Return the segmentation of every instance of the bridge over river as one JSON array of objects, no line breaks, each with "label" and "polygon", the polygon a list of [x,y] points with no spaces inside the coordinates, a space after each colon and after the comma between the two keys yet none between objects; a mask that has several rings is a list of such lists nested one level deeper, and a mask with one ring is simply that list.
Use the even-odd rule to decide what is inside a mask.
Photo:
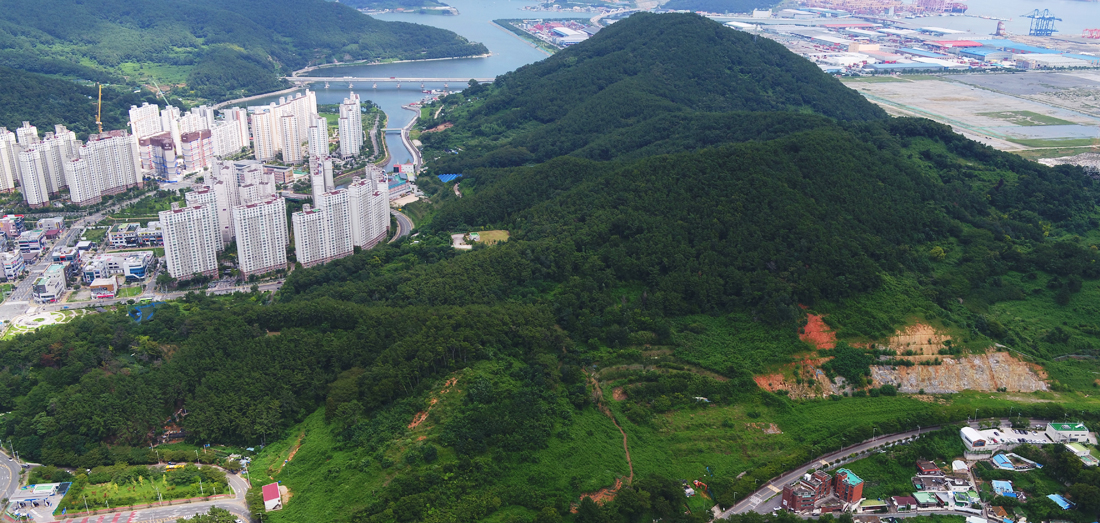
[{"label": "bridge over river", "polygon": [[[446,84],[453,83],[465,85],[471,78],[441,78],[417,77],[354,77],[350,76],[336,77],[330,77],[297,76],[293,77],[285,77],[285,79],[296,84],[315,83],[325,82],[326,83],[333,83],[348,82],[349,84],[360,83],[367,83],[376,84],[380,82],[401,83],[423,84],[428,83],[442,83]],[[474,80],[480,83],[492,83],[496,78],[472,78]]]}]

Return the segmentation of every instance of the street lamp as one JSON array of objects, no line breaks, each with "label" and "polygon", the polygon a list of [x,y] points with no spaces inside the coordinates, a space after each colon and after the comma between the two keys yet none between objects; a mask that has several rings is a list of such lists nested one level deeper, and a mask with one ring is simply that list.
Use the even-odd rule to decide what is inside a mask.
[{"label": "street lamp", "polygon": [[873,428],[872,435],[873,433],[872,442],[876,441],[875,440],[875,432],[877,429],[878,428],[874,427]]}]

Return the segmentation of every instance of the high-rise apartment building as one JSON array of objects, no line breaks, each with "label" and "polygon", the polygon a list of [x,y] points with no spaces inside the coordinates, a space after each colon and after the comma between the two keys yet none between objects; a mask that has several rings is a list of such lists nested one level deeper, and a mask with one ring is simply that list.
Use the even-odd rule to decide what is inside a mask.
[{"label": "high-rise apartment building", "polygon": [[46,180],[46,167],[42,156],[37,149],[31,147],[17,153],[22,192],[25,200],[30,207],[35,208],[46,207],[49,203],[48,188]]},{"label": "high-rise apartment building", "polygon": [[24,147],[30,147],[39,141],[39,138],[37,128],[31,125],[28,121],[24,121],[22,126],[16,130],[17,140],[18,144]]},{"label": "high-rise apartment building", "polygon": [[221,246],[221,241],[216,214],[202,205],[191,206],[180,208],[178,203],[172,203],[172,208],[167,211],[160,211],[159,216],[162,228],[166,262],[170,276],[179,279],[187,279],[197,274],[212,276],[217,272],[217,253]]},{"label": "high-rise apartment building", "polygon": [[286,210],[284,198],[271,197],[265,200],[235,207],[232,212],[237,242],[237,257],[240,269],[245,276],[270,272],[286,268],[286,248],[289,243],[288,231],[285,214]]},{"label": "high-rise apartment building", "polygon": [[360,98],[356,93],[350,93],[349,97],[342,101],[339,110],[340,155],[344,158],[359,156],[363,143],[362,116]]},{"label": "high-rise apartment building", "polygon": [[96,178],[99,192],[103,195],[117,194],[138,186],[142,183],[138,143],[134,136],[128,134],[123,130],[114,130],[103,133],[90,135],[88,141],[78,149],[79,156],[90,164],[88,168]]},{"label": "high-rise apartment building", "polygon": [[65,163],[65,175],[70,193],[70,199],[73,204],[82,206],[95,204],[102,201],[102,194],[100,189],[98,176],[91,170],[91,161],[81,158],[74,158]]},{"label": "high-rise apartment building", "polygon": [[260,161],[268,161],[275,158],[276,153],[279,151],[279,142],[277,142],[276,129],[277,125],[275,112],[269,108],[253,114],[252,119],[252,135],[255,158]]},{"label": "high-rise apartment building", "polygon": [[328,214],[323,210],[313,208],[308,204],[304,204],[302,210],[292,214],[292,221],[297,261],[304,267],[309,267],[330,261],[326,244],[326,238],[332,234],[326,231],[326,227],[331,226],[331,220],[326,219]]},{"label": "high-rise apartment building", "polygon": [[48,194],[55,195],[67,185],[64,174],[64,164],[78,155],[79,143],[74,132],[68,130],[62,125],[55,125],[55,132],[47,132],[45,138],[34,146],[43,157]]},{"label": "high-rise apartment building", "polygon": [[325,229],[329,234],[325,239],[326,257],[331,260],[340,258],[352,254],[354,245],[352,235],[351,208],[348,191],[344,190],[338,190],[321,194],[319,200],[315,201],[315,205],[326,212],[326,220],[330,222]]},{"label": "high-rise apartment building", "polygon": [[296,164],[301,162],[303,158],[302,151],[302,137],[299,131],[300,130],[298,117],[292,114],[284,114],[280,119],[280,131],[282,138],[282,153],[284,163]]},{"label": "high-rise apartment building", "polygon": [[311,157],[310,162],[310,178],[313,200],[315,206],[319,205],[320,197],[321,194],[335,190],[333,172],[333,164],[332,159],[326,156],[321,158],[315,157]]},{"label": "high-rise apartment building", "polygon": [[140,139],[162,132],[160,113],[160,108],[156,105],[151,105],[146,102],[139,106],[131,106],[129,113],[129,123],[132,135]]},{"label": "high-rise apartment building", "polygon": [[310,125],[308,129],[308,146],[307,150],[309,158],[315,157],[328,156],[329,151],[327,123],[326,119],[315,114],[310,117]]},{"label": "high-rise apartment building", "polygon": [[18,155],[18,145],[16,135],[5,128],[0,127],[0,192],[12,192],[15,188],[15,181],[19,179],[17,153]]},{"label": "high-rise apartment building", "polygon": [[219,235],[218,251],[222,250],[232,239],[233,229],[231,207],[221,207],[217,192],[213,186],[196,186],[193,190],[185,194],[186,203],[188,207],[201,207],[203,212],[209,214],[215,222]]},{"label": "high-rise apartment building", "polygon": [[214,159],[214,144],[212,138],[212,132],[208,129],[203,129],[199,130],[184,132],[181,135],[181,155],[183,162],[184,171],[189,172],[196,171],[210,167]]},{"label": "high-rise apartment building", "polygon": [[385,188],[387,184],[383,183],[379,184],[376,179],[355,177],[345,190],[348,192],[352,241],[354,246],[368,249],[376,245],[386,237],[389,227],[388,193]]}]

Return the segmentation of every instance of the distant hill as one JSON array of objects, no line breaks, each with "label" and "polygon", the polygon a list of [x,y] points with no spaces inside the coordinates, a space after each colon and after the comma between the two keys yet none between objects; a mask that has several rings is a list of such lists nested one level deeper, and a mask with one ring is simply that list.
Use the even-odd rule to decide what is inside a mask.
[{"label": "distant hill", "polygon": [[[756,111],[788,111],[814,113],[843,121],[878,120],[886,117],[884,112],[810,62],[773,41],[733,30],[698,15],[640,13],[607,27],[588,40],[545,59],[499,77],[491,88],[473,93],[481,97],[488,95],[484,103],[464,114],[444,116],[455,125],[446,133],[426,137],[428,148],[450,149],[461,144],[468,154],[453,160],[466,165],[477,161],[481,144],[498,151],[502,139],[512,147],[524,149],[539,161],[575,151],[617,129],[627,128],[658,116],[694,112]],[[452,160],[446,158],[441,168],[447,168]]]},{"label": "distant hill", "polygon": [[[52,131],[55,124],[63,124],[83,138],[89,133],[98,132],[95,125],[97,90],[94,86],[76,84],[70,81],[0,66],[0,100],[4,101],[0,106],[0,125],[12,130],[20,126],[23,121],[29,121],[38,128],[40,133]],[[103,89],[103,123],[105,129],[126,128],[129,106],[146,102],[157,103],[150,92],[145,96],[111,86]]]},{"label": "distant hill", "polygon": [[353,60],[436,58],[484,54],[487,49],[449,31],[407,23],[377,21],[343,4],[318,0],[195,0],[184,3],[149,0],[85,2],[73,0],[7,1],[0,13],[0,64],[34,71],[80,74],[57,66],[42,71],[33,63],[67,61],[141,82],[156,81],[161,84],[186,84],[177,94],[214,99],[267,91],[283,85],[278,76],[312,63]]},{"label": "distant hill", "polygon": [[661,6],[662,9],[679,10],[700,11],[722,13],[749,13],[757,9],[769,9],[778,3],[770,0],[670,0]]},{"label": "distant hill", "polygon": [[448,5],[446,3],[433,0],[342,0],[341,3],[357,9],[395,9],[399,8],[408,9],[413,9],[423,7],[436,7]]}]

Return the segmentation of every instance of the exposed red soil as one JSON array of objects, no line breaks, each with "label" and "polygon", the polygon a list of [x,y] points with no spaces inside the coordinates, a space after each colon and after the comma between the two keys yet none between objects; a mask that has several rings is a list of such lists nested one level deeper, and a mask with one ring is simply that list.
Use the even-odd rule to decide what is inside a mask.
[{"label": "exposed red soil", "polygon": [[[603,395],[599,383],[592,375],[588,375],[589,382],[593,385],[594,391],[594,398],[596,399],[598,409],[604,414],[610,418],[623,437],[623,445],[629,470],[629,476],[626,480],[626,484],[631,484],[633,480],[634,474],[628,443],[628,438],[625,432],[618,423],[610,409],[602,403]],[[611,487],[606,487],[595,492],[582,494],[579,499],[587,497],[591,498],[596,503],[601,505],[613,499],[623,484],[623,478],[616,478],[615,484]],[[576,513],[578,505],[574,504],[571,508],[571,512]],[[613,398],[616,392],[613,389]]]},{"label": "exposed red soil", "polygon": [[427,130],[424,130],[423,133],[426,133],[442,131],[450,128],[454,126],[454,124],[450,122],[446,122]]},{"label": "exposed red soil", "polygon": [[799,338],[814,345],[818,349],[831,349],[835,347],[836,341],[835,333],[824,323],[823,316],[807,313],[807,324],[801,330]]},{"label": "exposed red soil", "polygon": [[[430,411],[439,401],[437,397],[432,397],[429,403],[429,407],[424,411],[418,412],[408,426],[409,429],[414,429],[423,423],[427,418]],[[452,377],[446,381],[438,394],[445,394],[449,392],[451,387],[457,383],[458,377]]]},{"label": "exposed red soil", "polygon": [[627,397],[624,391],[623,387],[617,387],[612,390],[612,396],[614,400],[619,401],[624,401]]}]

